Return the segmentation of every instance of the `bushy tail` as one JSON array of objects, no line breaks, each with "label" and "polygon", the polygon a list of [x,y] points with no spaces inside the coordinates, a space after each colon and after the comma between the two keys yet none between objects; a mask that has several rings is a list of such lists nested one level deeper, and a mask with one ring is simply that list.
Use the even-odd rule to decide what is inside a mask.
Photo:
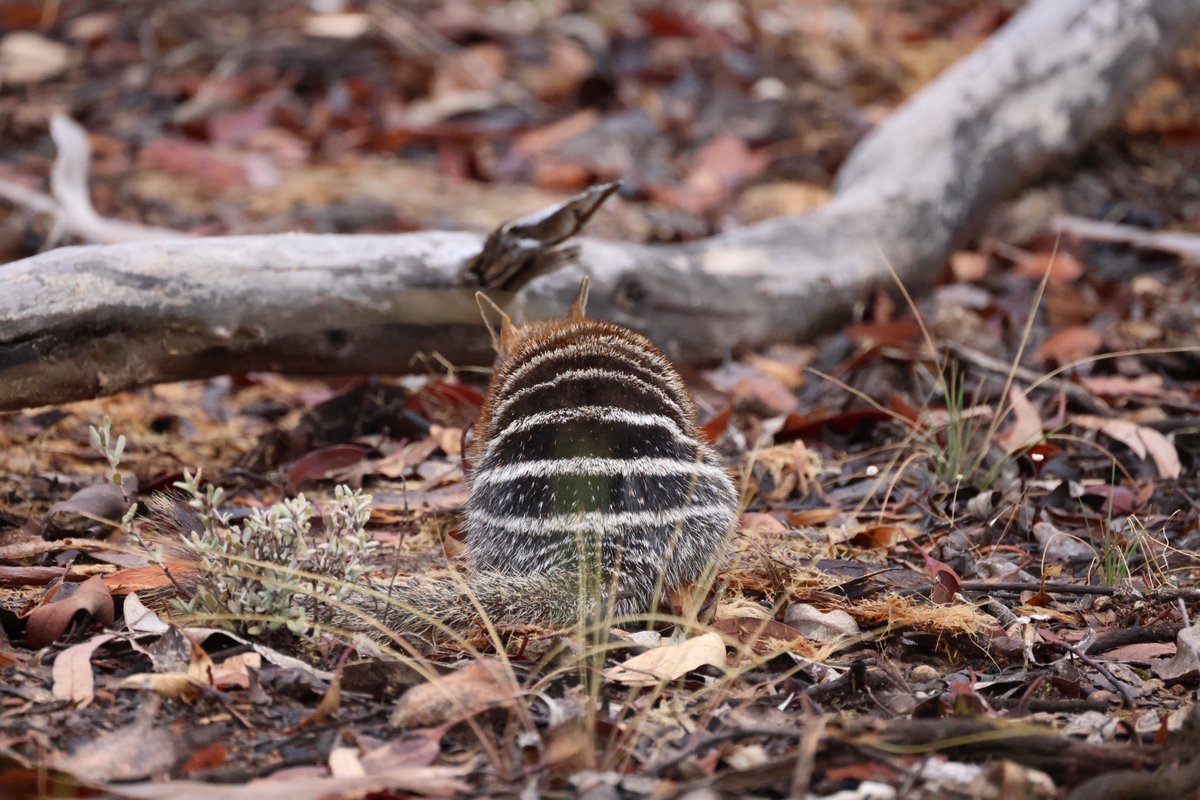
[{"label": "bushy tail", "polygon": [[413,634],[435,638],[461,635],[473,629],[491,625],[499,627],[531,625],[563,627],[575,624],[581,617],[580,611],[593,605],[582,601],[580,587],[574,573],[561,571],[531,575],[465,571],[456,576],[388,583],[372,582],[366,591],[353,593],[345,600],[347,607],[335,614],[336,626],[350,631],[368,633],[373,639],[386,632],[404,635]]}]

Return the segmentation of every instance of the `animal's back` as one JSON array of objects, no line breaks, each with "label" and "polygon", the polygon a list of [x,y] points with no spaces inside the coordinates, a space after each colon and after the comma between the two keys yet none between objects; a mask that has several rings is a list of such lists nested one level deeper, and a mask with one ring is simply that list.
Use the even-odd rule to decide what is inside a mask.
[{"label": "animal's back", "polygon": [[735,519],[737,504],[733,484],[697,429],[694,405],[671,362],[643,336],[611,323],[575,318],[522,327],[494,372],[472,445],[473,467],[465,527],[468,553],[474,568],[482,572],[557,576],[589,587],[596,580],[599,599],[612,603],[617,614],[633,614],[651,607],[658,590],[698,579],[713,561]]}]

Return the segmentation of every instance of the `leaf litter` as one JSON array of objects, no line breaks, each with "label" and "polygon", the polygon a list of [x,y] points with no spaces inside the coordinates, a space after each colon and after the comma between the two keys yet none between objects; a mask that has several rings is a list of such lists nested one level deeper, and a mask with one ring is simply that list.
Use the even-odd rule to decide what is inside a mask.
[{"label": "leaf litter", "polygon": [[[454,561],[465,489],[461,442],[482,399],[483,373],[435,364],[419,377],[322,381],[252,373],[0,417],[0,564],[6,571],[0,614],[0,784],[35,791],[89,784],[123,797],[305,797],[535,793],[645,796],[710,791],[760,796],[895,797],[1061,796],[1097,775],[1116,786],[1142,778],[1167,796],[1200,767],[1194,756],[1196,643],[1200,387],[1194,314],[1200,278],[1186,256],[1200,213],[1187,169],[1200,121],[1194,51],[1168,67],[1126,116],[1119,150],[1099,144],[1080,164],[1007,207],[979,240],[958,253],[917,311],[931,332],[925,343],[912,312],[880,294],[852,327],[807,346],[741,353],[690,378],[706,430],[744,486],[746,509],[717,593],[675,623],[589,642],[542,630],[478,631],[412,658],[333,632],[238,634],[235,620],[181,618],[168,601],[185,566],[140,548],[147,499],[197,468],[226,492],[222,507],[239,520],[301,491],[325,505],[339,481],[370,490],[376,576],[433,575]],[[482,230],[553,205],[591,183],[623,178],[622,203],[604,206],[589,231],[620,239],[682,241],[822,204],[843,155],[890,107],[990,34],[1011,12],[1010,3],[929,2],[882,11],[830,3],[574,9],[554,24],[522,2],[340,9],[269,2],[257,16],[233,4],[172,3],[148,20],[106,2],[77,15],[19,0],[0,9],[5,86],[0,112],[9,124],[0,179],[42,189],[53,214],[17,207],[21,236],[0,232],[0,259],[18,258],[68,238],[284,231],[406,231],[435,226]],[[128,442],[119,488],[87,434],[107,417]],[[137,80],[149,42],[159,53],[154,75]],[[48,183],[56,124],[62,170]],[[131,498],[140,512],[121,525]]]}]

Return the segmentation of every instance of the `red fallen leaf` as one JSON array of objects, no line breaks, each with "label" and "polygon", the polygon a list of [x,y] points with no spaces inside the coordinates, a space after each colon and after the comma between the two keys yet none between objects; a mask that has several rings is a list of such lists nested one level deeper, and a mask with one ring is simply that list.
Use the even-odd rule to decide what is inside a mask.
[{"label": "red fallen leaf", "polygon": [[1039,252],[1031,253],[1019,259],[1016,265],[1016,271],[1018,275],[1041,279],[1049,268],[1050,274],[1049,283],[1058,285],[1070,283],[1082,276],[1085,270],[1081,262],[1071,254],[1061,250],[1056,253],[1046,252]]},{"label": "red fallen leaf", "polygon": [[950,266],[955,279],[960,282],[970,282],[982,280],[986,276],[988,257],[983,253],[964,251],[957,251],[950,257]]},{"label": "red fallen leaf", "polygon": [[1148,374],[1132,378],[1120,376],[1096,376],[1081,378],[1083,385],[1095,394],[1107,397],[1117,397],[1138,396],[1152,398],[1164,397],[1168,392],[1164,389],[1162,376],[1154,374]]},{"label": "red fallen leaf", "polygon": [[167,172],[198,180],[208,185],[223,189],[243,188],[247,183],[246,170],[240,160],[218,154],[208,147],[182,138],[170,136],[161,136],[144,147],[139,154],[139,162],[144,166],[160,168]]},{"label": "red fallen leaf", "polygon": [[69,585],[59,584],[48,592],[43,602],[28,615],[25,636],[28,646],[33,649],[39,649],[52,643],[60,637],[80,612],[87,614],[103,626],[111,626],[114,620],[114,606],[113,599],[100,575],[96,575],[72,589]]},{"label": "red fallen leaf", "polygon": [[441,753],[440,743],[448,728],[452,726],[452,722],[431,728],[423,728],[407,731],[366,753],[360,759],[362,767],[368,775],[406,767],[421,767],[431,765]]},{"label": "red fallen leaf", "polygon": [[898,525],[876,525],[864,529],[853,536],[848,542],[852,545],[865,549],[888,548],[897,542],[902,536],[907,537]]},{"label": "red fallen leaf", "polygon": [[647,186],[648,193],[656,200],[691,213],[700,214],[716,209],[726,200],[730,192],[742,183],[761,174],[769,162],[769,158],[765,152],[750,150],[740,137],[726,132],[717,135],[697,150],[691,170],[682,186]]},{"label": "red fallen leaf", "polygon": [[1143,508],[1152,496],[1154,489],[1154,482],[1149,482],[1135,493],[1131,488],[1121,485],[1099,484],[1085,485],[1085,495],[1089,495],[1103,498],[1110,504],[1112,512],[1120,514],[1131,514]]},{"label": "red fallen leaf", "polygon": [[194,582],[194,574],[198,571],[195,564],[179,561],[168,561],[160,565],[152,565],[122,569],[104,576],[104,583],[109,592],[114,595],[122,595],[154,589],[171,589],[178,585],[189,585]]},{"label": "red fallen leaf", "polygon": [[194,750],[188,758],[179,769],[180,774],[185,776],[192,773],[221,766],[228,761],[228,751],[224,744],[217,742],[210,745]]},{"label": "red fallen leaf", "polygon": [[853,341],[866,348],[879,346],[894,347],[902,347],[916,341],[920,334],[920,328],[916,322],[911,320],[896,320],[894,321],[863,323],[849,326],[845,331],[847,336]]},{"label": "red fallen leaf", "polygon": [[514,138],[512,145],[513,151],[527,159],[531,160],[552,151],[560,145],[588,131],[599,122],[599,114],[593,109],[585,109],[551,124],[526,131]]},{"label": "red fallen leaf", "polygon": [[405,408],[421,414],[428,419],[442,421],[446,424],[462,427],[477,415],[484,400],[483,394],[473,387],[456,382],[438,379],[429,381],[405,399]]},{"label": "red fallen leaf", "polygon": [[930,599],[936,604],[950,603],[961,590],[961,580],[953,568],[943,562],[933,558],[921,545],[916,542],[899,526],[895,526],[898,533],[904,537],[910,545],[919,551],[923,558],[924,563],[922,571],[933,579],[933,587]]},{"label": "red fallen leaf", "polygon": [[892,417],[884,411],[872,408],[865,408],[823,416],[817,413],[811,416],[799,413],[789,414],[775,437],[776,442],[784,442],[798,438],[818,438],[824,428],[828,428],[840,434],[846,434],[862,427],[868,427],[877,422],[888,420]]},{"label": "red fallen leaf", "polygon": [[1177,652],[1177,645],[1173,642],[1149,642],[1132,644],[1105,651],[1102,655],[1105,660],[1117,661],[1127,663],[1134,662],[1142,664],[1148,664],[1159,658],[1167,656],[1174,656]]},{"label": "red fallen leaf", "polygon": [[1046,339],[1037,350],[1037,357],[1044,363],[1066,364],[1086,358],[1094,354],[1100,347],[1102,340],[1100,333],[1086,326],[1069,326],[1058,331]]},{"label": "red fallen leaf", "polygon": [[265,101],[256,103],[250,107],[218,114],[208,122],[208,134],[210,141],[220,144],[238,145],[246,143],[259,131],[266,127],[270,121],[276,103],[269,98]]},{"label": "red fallen leaf", "polygon": [[304,483],[311,480],[318,480],[327,476],[330,472],[350,466],[363,460],[369,451],[365,446],[351,444],[340,444],[312,451],[297,459],[288,469],[287,478],[288,491],[293,493]]},{"label": "red fallen leaf", "polygon": [[774,415],[790,413],[798,407],[799,402],[796,396],[777,378],[767,373],[758,372],[740,377],[731,389],[731,393],[735,402],[750,403],[754,407],[760,407]]},{"label": "red fallen leaf", "polygon": [[911,423],[916,423],[922,416],[922,410],[914,405],[903,395],[897,392],[894,392],[889,395],[888,408]]},{"label": "red fallen leaf", "polygon": [[829,522],[843,513],[842,509],[830,507],[826,508],[805,509],[790,511],[784,511],[783,514],[794,527],[801,528],[816,526]]},{"label": "red fallen leaf", "polygon": [[708,442],[713,443],[719,440],[727,429],[732,415],[733,407],[731,403],[727,403],[724,408],[715,415],[704,424],[701,429]]}]

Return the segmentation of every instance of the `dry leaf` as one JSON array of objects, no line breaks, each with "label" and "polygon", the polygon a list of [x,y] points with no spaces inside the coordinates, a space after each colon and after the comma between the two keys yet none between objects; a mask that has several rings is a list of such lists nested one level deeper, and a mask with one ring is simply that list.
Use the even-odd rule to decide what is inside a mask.
[{"label": "dry leaf", "polygon": [[220,689],[238,688],[249,689],[251,684],[250,673],[251,669],[256,672],[261,669],[262,658],[258,653],[250,652],[232,656],[224,660],[219,664],[214,665],[212,676],[214,687]]},{"label": "dry leaf", "polygon": [[1009,454],[1015,453],[1035,444],[1043,438],[1043,423],[1039,413],[1028,398],[1024,389],[1014,384],[1009,393],[1014,419],[1013,424],[995,437],[997,443]]},{"label": "dry leaf", "polygon": [[596,742],[589,736],[581,716],[575,716],[552,728],[544,734],[544,750],[542,762],[552,773],[559,775],[574,775],[583,770],[595,769],[596,759]]},{"label": "dry leaf", "polygon": [[124,677],[118,685],[122,688],[149,690],[161,696],[171,699],[190,703],[197,698],[206,686],[185,673],[140,673]]},{"label": "dry leaf", "polygon": [[336,778],[345,777],[362,776],[366,773],[355,748],[343,747],[335,747],[329,752],[328,763],[330,774]]},{"label": "dry leaf", "polygon": [[1182,467],[1176,448],[1166,436],[1157,430],[1125,420],[1107,418],[1089,415],[1075,415],[1070,418],[1072,423],[1088,429],[1101,432],[1119,441],[1128,447],[1143,461],[1148,453],[1155,462],[1160,478],[1173,479],[1180,477]]},{"label": "dry leaf", "polygon": [[336,675],[329,684],[326,691],[317,707],[307,715],[295,726],[294,730],[301,730],[307,727],[320,724],[337,712],[340,707],[341,695],[341,680],[340,675]]},{"label": "dry leaf", "polygon": [[981,280],[987,275],[987,257],[981,253],[970,251],[958,251],[952,254],[950,261],[951,270],[957,280],[961,282],[969,282]]},{"label": "dry leaf", "polygon": [[240,785],[218,784],[196,781],[171,781],[105,785],[103,790],[115,797],[133,800],[285,800],[320,800],[400,793],[417,794],[430,797],[462,796],[471,791],[471,786],[462,779],[475,767],[467,764],[460,766],[405,767],[373,775],[340,777],[311,777],[282,780],[263,779]]},{"label": "dry leaf", "polygon": [[90,616],[103,626],[111,626],[114,620],[114,608],[113,599],[105,585],[102,576],[97,575],[78,585],[73,591],[61,583],[51,601],[35,608],[28,617],[26,629],[26,642],[32,649],[39,649],[53,643],[61,636],[78,613],[83,612]]},{"label": "dry leaf", "polygon": [[1177,680],[1191,677],[1200,672],[1200,622],[1184,629],[1177,634],[1176,641],[1177,651],[1174,657],[1168,661],[1158,663],[1152,666],[1152,673],[1163,680]]},{"label": "dry leaf", "polygon": [[7,34],[0,42],[0,87],[41,82],[54,77],[68,69],[75,59],[71,48],[32,32],[18,31]]},{"label": "dry leaf", "polygon": [[401,696],[390,720],[392,726],[402,728],[429,727],[453,718],[469,716],[491,706],[506,703],[512,699],[516,688],[510,673],[503,663],[496,659],[480,659],[429,683],[415,686]]},{"label": "dry leaf", "polygon": [[1086,326],[1069,326],[1058,331],[1046,339],[1038,349],[1037,356],[1041,361],[1049,363],[1066,364],[1086,358],[1094,354],[1101,345],[1102,337],[1100,333]]},{"label": "dry leaf", "polygon": [[711,632],[676,644],[669,644],[642,653],[607,671],[604,675],[608,680],[630,686],[651,686],[663,681],[674,680],[700,667],[708,665],[726,667],[725,643],[719,634]]},{"label": "dry leaf", "polygon": [[[160,634],[166,632],[170,626],[159,618],[157,614],[146,607],[135,592],[130,592],[125,598],[123,605],[123,614],[126,626],[131,633],[155,633]],[[110,585],[106,580],[106,586]]]},{"label": "dry leaf", "polygon": [[847,613],[839,609],[833,609],[824,612],[809,604],[796,603],[788,607],[785,613],[784,622],[795,628],[808,639],[820,643],[830,643],[843,637],[856,636],[861,632],[857,622]]},{"label": "dry leaf", "polygon": [[59,653],[54,662],[52,670],[53,682],[52,692],[55,697],[72,703],[81,708],[87,706],[94,699],[94,676],[89,659],[99,646],[117,637],[111,634],[100,634],[87,641],[73,646]]}]

